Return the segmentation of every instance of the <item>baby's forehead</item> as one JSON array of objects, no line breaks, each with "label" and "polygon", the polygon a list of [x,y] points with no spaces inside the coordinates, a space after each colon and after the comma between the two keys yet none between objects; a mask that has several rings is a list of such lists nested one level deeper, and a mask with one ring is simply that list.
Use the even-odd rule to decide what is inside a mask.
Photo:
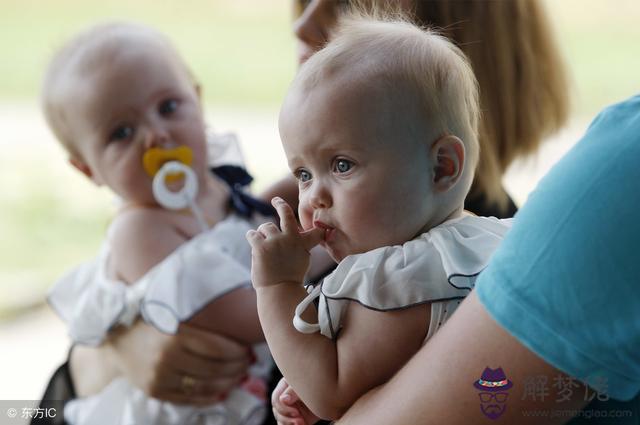
[{"label": "baby's forehead", "polygon": [[375,62],[364,64],[352,64],[334,69],[330,66],[325,69],[316,69],[306,73],[302,72],[296,77],[297,81],[292,88],[301,92],[311,93],[318,90],[327,91],[334,91],[342,94],[342,97],[354,97],[366,99],[372,102],[380,102],[387,105],[415,103],[425,96],[424,87],[418,87],[413,80],[407,78],[401,71],[387,64],[380,64]]},{"label": "baby's forehead", "polygon": [[319,143],[326,148],[343,149],[347,146],[351,149],[371,149],[375,146],[384,149],[390,149],[401,140],[413,140],[422,142],[430,137],[431,133],[415,93],[408,92],[406,88],[377,78],[364,78],[354,74],[317,79],[313,84],[294,87],[283,107],[284,114],[280,116],[280,127],[286,151],[294,152],[302,151],[305,146],[311,150],[316,149]]},{"label": "baby's forehead", "polygon": [[53,81],[59,87],[52,89],[58,92],[59,105],[65,107],[70,96],[76,99],[105,96],[110,97],[110,88],[115,86],[132,85],[132,90],[146,85],[147,79],[144,77],[155,70],[166,70],[164,75],[168,84],[190,85],[194,82],[191,74],[177,52],[163,39],[136,29],[124,29],[97,35],[75,46],[74,50]]},{"label": "baby's forehead", "polygon": [[48,108],[57,116],[64,116],[77,105],[110,96],[110,91],[114,84],[121,86],[129,79],[134,86],[140,84],[144,85],[146,72],[144,68],[168,69],[172,71],[164,74],[184,84],[191,83],[192,78],[186,66],[170,43],[153,30],[131,25],[116,25],[103,28],[99,27],[77,37],[66,45],[54,59],[45,82],[45,96],[49,102]]},{"label": "baby's forehead", "polygon": [[291,97],[295,100],[289,107],[294,111],[298,110],[303,113],[309,111],[301,106],[312,103],[317,103],[310,109],[312,113],[322,108],[337,121],[341,120],[340,116],[355,125],[364,120],[369,122],[374,121],[381,125],[406,127],[410,125],[414,127],[424,121],[424,114],[422,96],[417,88],[404,81],[389,77],[383,74],[354,72],[342,72],[335,74],[327,74],[307,81],[303,81],[296,87],[292,87]]},{"label": "baby's forehead", "polygon": [[133,58],[143,59],[147,57],[163,58],[169,62],[181,63],[178,55],[167,42],[160,37],[137,28],[119,28],[89,38],[76,46],[75,51],[70,54],[68,71],[79,76],[99,72],[107,64],[114,67],[121,59]]}]

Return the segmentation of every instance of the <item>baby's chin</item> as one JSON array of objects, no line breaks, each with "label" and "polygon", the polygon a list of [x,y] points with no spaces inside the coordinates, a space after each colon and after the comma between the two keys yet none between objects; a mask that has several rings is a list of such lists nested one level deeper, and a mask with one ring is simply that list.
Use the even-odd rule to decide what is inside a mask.
[{"label": "baby's chin", "polygon": [[335,249],[331,247],[324,241],[320,242],[320,246],[325,250],[332,259],[334,261],[337,263],[341,262],[348,254],[346,255],[341,253]]},{"label": "baby's chin", "polygon": [[339,263],[347,257],[351,255],[355,255],[362,254],[368,251],[367,249],[353,250],[355,249],[341,249],[330,243],[329,244],[325,241],[322,241],[320,244],[327,252],[332,259],[336,262]]},{"label": "baby's chin", "polygon": [[343,249],[338,248],[334,244],[323,241],[320,244],[327,252],[332,259],[338,263],[348,256],[352,255],[356,255],[363,254],[368,252],[382,247],[396,245],[392,241],[387,244],[376,244],[372,246],[363,246],[353,247],[355,246],[342,247]]}]

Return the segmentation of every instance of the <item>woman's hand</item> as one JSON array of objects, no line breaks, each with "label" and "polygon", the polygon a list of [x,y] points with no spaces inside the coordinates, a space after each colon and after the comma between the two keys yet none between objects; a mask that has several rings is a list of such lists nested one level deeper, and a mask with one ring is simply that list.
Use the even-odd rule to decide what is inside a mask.
[{"label": "woman's hand", "polygon": [[224,399],[227,393],[245,378],[252,355],[247,347],[224,337],[192,326],[181,324],[176,335],[165,335],[143,321],[139,321],[130,328],[124,328],[113,331],[107,344],[112,350],[115,364],[120,365],[122,374],[131,382],[150,396],[162,400],[180,404],[205,405]]},{"label": "woman's hand", "polygon": [[281,231],[275,224],[270,222],[260,225],[257,230],[250,230],[247,234],[247,238],[252,248],[252,281],[255,288],[270,286],[285,282],[292,282],[301,283],[309,267],[310,259],[310,249],[317,245],[324,237],[323,229],[314,228],[307,231],[300,231],[293,210],[283,199],[277,197],[272,200],[272,204],[280,216]]},{"label": "woman's hand", "polygon": [[320,419],[311,412],[305,404],[301,401],[296,393],[282,377],[272,394],[271,401],[274,416],[279,425],[312,425]]}]

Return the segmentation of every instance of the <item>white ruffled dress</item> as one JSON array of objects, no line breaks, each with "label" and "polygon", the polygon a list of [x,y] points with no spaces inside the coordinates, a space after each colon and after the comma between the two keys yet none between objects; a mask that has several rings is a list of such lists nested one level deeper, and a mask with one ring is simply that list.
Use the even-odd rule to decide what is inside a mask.
[{"label": "white ruffled dress", "polygon": [[[238,288],[250,287],[251,249],[244,236],[247,231],[267,220],[256,214],[252,220],[233,214],[213,227],[184,243],[132,285],[107,277],[106,269],[111,249],[108,236],[97,258],[76,268],[62,278],[50,291],[48,302],[68,325],[70,336],[75,343],[95,346],[101,344],[111,329],[116,325],[130,326],[139,316],[162,332],[174,334],[180,323],[191,318],[210,302]],[[116,378],[98,394],[70,401],[65,405],[64,414],[66,422],[75,425],[143,425],[179,425],[201,424],[212,425],[261,424],[266,414],[266,401],[239,387],[231,391],[226,401],[205,407],[176,405],[151,398],[124,378]],[[252,379],[267,380],[274,364],[265,343],[255,345],[256,363],[248,370]]]},{"label": "white ruffled dress", "polygon": [[[491,256],[511,226],[512,219],[503,220],[492,217],[464,216],[452,219],[401,245],[383,247],[360,254],[348,256],[342,260],[334,271],[314,287],[308,287],[309,294],[296,308],[293,323],[297,330],[303,333],[319,332],[329,338],[336,339],[341,328],[341,318],[349,302],[357,302],[367,308],[378,311],[391,311],[427,303],[431,303],[431,315],[426,340],[432,336],[452,314],[465,296],[471,291],[478,275],[487,265]],[[302,313],[317,299],[318,323],[307,323],[301,317]]]}]

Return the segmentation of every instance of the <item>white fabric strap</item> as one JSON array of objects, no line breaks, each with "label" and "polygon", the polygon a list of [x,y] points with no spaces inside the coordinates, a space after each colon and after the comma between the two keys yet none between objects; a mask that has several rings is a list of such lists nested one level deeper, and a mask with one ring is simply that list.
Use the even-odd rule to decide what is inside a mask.
[{"label": "white fabric strap", "polygon": [[140,304],[144,297],[149,282],[145,280],[143,281],[139,281],[125,290],[125,297],[124,308],[122,313],[118,320],[118,323],[130,327],[139,315],[140,311]]},{"label": "white fabric strap", "polygon": [[313,301],[320,296],[322,284],[317,284],[313,289],[308,295],[301,303],[296,306],[295,312],[293,320],[293,325],[299,332],[307,334],[315,333],[320,331],[320,327],[318,323],[309,323],[305,321],[300,317]]}]

